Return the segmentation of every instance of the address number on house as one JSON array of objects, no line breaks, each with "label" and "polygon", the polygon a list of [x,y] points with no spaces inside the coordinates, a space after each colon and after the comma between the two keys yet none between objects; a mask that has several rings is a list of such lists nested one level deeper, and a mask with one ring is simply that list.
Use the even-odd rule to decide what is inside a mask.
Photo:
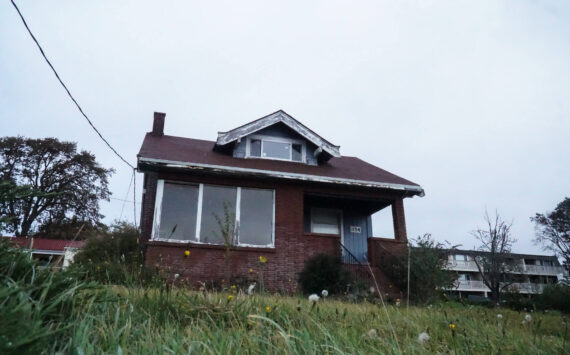
[{"label": "address number on house", "polygon": [[361,233],[361,227],[357,226],[350,226],[350,232],[353,233]]}]

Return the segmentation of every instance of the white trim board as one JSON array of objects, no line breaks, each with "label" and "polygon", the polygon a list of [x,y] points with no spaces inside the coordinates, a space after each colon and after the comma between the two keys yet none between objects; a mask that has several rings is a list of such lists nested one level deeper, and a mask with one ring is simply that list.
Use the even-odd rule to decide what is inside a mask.
[{"label": "white trim board", "polygon": [[144,162],[148,163],[161,164],[167,167],[189,169],[210,169],[213,171],[217,171],[235,173],[258,174],[264,175],[270,177],[304,181],[330,183],[346,185],[381,188],[393,190],[415,192],[421,197],[425,196],[422,186],[401,184],[376,182],[372,181],[342,178],[295,173],[256,169],[206,164],[189,162],[185,162],[151,158],[139,157],[139,162]]}]

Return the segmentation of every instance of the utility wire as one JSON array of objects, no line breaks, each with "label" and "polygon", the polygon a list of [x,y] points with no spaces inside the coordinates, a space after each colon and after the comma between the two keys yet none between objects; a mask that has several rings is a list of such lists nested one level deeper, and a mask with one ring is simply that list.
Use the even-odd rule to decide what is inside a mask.
[{"label": "utility wire", "polygon": [[133,169],[133,175],[132,175],[128,186],[126,195],[124,200],[122,200],[123,202],[119,219],[119,222],[122,218],[123,213],[126,202],[132,202],[127,200],[133,180],[135,173]]},{"label": "utility wire", "polygon": [[12,4],[18,13],[22,21],[28,32],[40,51],[43,57],[52,70],[56,77],[67,93],[80,112],[84,117],[92,128],[109,148],[125,163],[131,168],[135,169],[136,168],[120,155],[102,135],[85,113],[79,104],[73,96],[70,91],[60,77],[58,73],[47,57],[44,51],[39,43],[31,31],[27,23],[18,7],[14,1],[15,0],[11,0]]}]

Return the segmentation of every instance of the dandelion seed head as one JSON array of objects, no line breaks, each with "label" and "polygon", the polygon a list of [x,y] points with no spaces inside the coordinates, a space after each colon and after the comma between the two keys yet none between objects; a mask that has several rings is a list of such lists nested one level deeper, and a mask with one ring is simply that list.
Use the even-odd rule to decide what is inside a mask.
[{"label": "dandelion seed head", "polygon": [[420,344],[423,344],[430,340],[431,337],[430,336],[427,332],[423,332],[419,334],[418,339],[417,339]]},{"label": "dandelion seed head", "polygon": [[502,314],[497,314],[497,319],[499,319],[499,320],[503,318]]},{"label": "dandelion seed head", "polygon": [[321,293],[323,297],[327,297],[328,295],[328,290],[322,290],[322,291]]},{"label": "dandelion seed head", "polygon": [[250,284],[248,288],[248,295],[252,295],[254,293],[255,285],[256,284]]},{"label": "dandelion seed head", "polygon": [[376,338],[377,337],[377,333],[376,329],[371,329],[367,332],[367,336],[372,339]]},{"label": "dandelion seed head", "polygon": [[525,321],[530,322],[532,320],[532,316],[530,314],[526,314],[525,317]]},{"label": "dandelion seed head", "polygon": [[313,302],[313,303],[317,302],[320,298],[317,294],[311,294],[308,298],[309,302]]},{"label": "dandelion seed head", "polygon": [[174,276],[174,279],[178,279],[180,276],[177,272]]}]

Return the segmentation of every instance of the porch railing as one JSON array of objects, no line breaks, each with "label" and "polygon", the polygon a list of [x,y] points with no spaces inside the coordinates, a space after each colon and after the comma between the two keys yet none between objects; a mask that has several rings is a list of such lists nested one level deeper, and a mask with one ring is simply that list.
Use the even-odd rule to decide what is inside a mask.
[{"label": "porch railing", "polygon": [[347,270],[354,276],[357,281],[362,282],[369,283],[370,279],[369,271],[366,265],[360,262],[358,258],[347,248],[339,241],[341,252],[341,260],[344,267]]}]

